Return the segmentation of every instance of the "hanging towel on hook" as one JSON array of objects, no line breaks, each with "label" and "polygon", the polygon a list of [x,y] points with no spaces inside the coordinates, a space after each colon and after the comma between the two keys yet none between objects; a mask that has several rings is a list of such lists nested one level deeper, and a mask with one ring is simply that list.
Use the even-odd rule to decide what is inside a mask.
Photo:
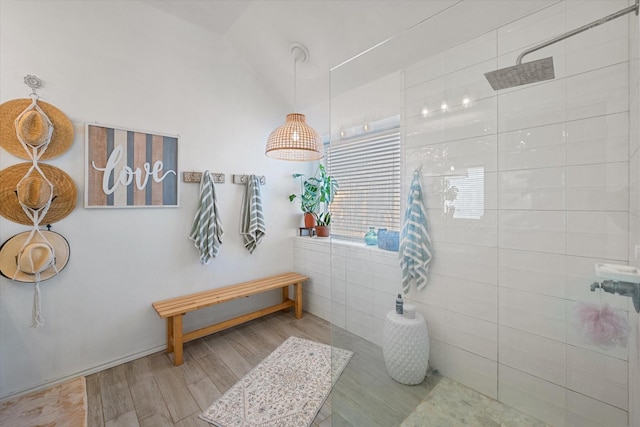
[{"label": "hanging towel on hook", "polygon": [[203,172],[200,185],[200,196],[198,209],[195,215],[189,237],[194,243],[200,254],[200,263],[204,265],[209,263],[212,258],[218,255],[222,240],[223,230],[221,221],[218,210],[213,177],[210,172],[207,170]]},{"label": "hanging towel on hook", "polygon": [[254,175],[250,175],[247,180],[241,211],[241,228],[240,232],[244,240],[244,245],[252,254],[262,239],[266,231],[262,205],[259,178]]},{"label": "hanging towel on hook", "polygon": [[414,171],[409,193],[400,240],[399,254],[402,271],[402,287],[405,294],[409,292],[410,284],[414,281],[417,289],[423,289],[427,283],[430,264],[432,257],[431,241],[427,229],[426,210],[424,204],[420,169]]}]

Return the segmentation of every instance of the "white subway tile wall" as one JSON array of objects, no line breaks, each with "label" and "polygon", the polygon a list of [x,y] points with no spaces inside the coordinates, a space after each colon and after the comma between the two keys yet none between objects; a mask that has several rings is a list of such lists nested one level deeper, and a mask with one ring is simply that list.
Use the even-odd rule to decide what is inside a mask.
[{"label": "white subway tile wall", "polygon": [[437,339],[432,339],[430,342],[430,362],[433,366],[437,366],[441,374],[456,381],[495,399],[498,395],[497,382],[497,364],[495,360],[491,360]]},{"label": "white subway tile wall", "polygon": [[499,400],[504,403],[521,411],[530,414],[552,426],[564,426],[567,404],[566,388],[560,386],[536,376],[530,375],[523,371],[500,364],[499,369]]},{"label": "white subway tile wall", "polygon": [[596,399],[622,409],[628,409],[628,365],[626,361],[589,351],[581,348],[569,346],[567,350],[567,388],[592,397]]},{"label": "white subway tile wall", "polygon": [[564,343],[504,326],[500,326],[499,335],[500,333],[499,351],[501,364],[547,381],[560,386],[566,386],[566,355],[567,347]]},{"label": "white subway tile wall", "polygon": [[[596,278],[594,264],[600,262],[640,265],[633,257],[635,245],[640,244],[640,150],[638,102],[639,50],[637,17],[622,18],[527,56],[524,62],[553,55],[556,79],[494,93],[482,73],[513,64],[523,49],[628,6],[627,0],[587,1],[562,1],[453,48],[417,61],[404,70],[403,110],[404,126],[403,188],[407,189],[414,169],[421,166],[434,257],[428,287],[420,292],[412,288],[405,297],[426,318],[430,339],[430,364],[444,375],[555,426],[628,426],[628,410],[640,393],[633,385],[629,401],[629,369],[637,369],[626,347],[602,348],[589,342],[577,331],[574,310],[579,303],[608,304],[634,325],[638,318],[629,298],[589,290]],[[394,308],[395,295],[401,290],[398,254],[359,244],[299,237],[296,241],[295,269],[313,277],[305,298],[308,310],[380,345],[385,314]],[[482,203],[478,215],[444,214],[445,194],[450,185],[472,168],[483,168]]]},{"label": "white subway tile wall", "polygon": [[590,427],[613,426],[626,426],[635,424],[629,424],[627,411],[623,410],[581,393],[568,390],[566,401],[567,414],[566,425],[571,426]]},{"label": "white subway tile wall", "polygon": [[[637,252],[636,245],[640,245],[640,27],[638,17],[632,17],[629,21],[636,24],[630,25],[629,43],[631,60],[629,65],[630,79],[629,144],[630,159],[629,164],[630,209],[629,216],[629,263],[640,268],[640,256],[635,255]],[[630,352],[629,361],[630,379],[640,379],[640,315],[634,315],[629,302],[630,319],[633,329],[630,347],[635,345],[636,351]],[[640,381],[630,381],[630,413],[640,414],[640,387]],[[640,425],[640,415],[629,420],[629,424]]]}]

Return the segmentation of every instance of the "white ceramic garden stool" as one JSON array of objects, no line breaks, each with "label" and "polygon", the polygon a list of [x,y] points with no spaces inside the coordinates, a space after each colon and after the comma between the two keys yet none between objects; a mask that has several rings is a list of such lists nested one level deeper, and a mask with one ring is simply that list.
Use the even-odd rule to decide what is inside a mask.
[{"label": "white ceramic garden stool", "polygon": [[386,317],[383,333],[383,355],[388,374],[397,382],[408,385],[420,384],[424,379],[428,368],[429,348],[429,338],[425,320],[422,315],[416,313],[414,318],[410,319],[398,314],[394,311],[390,311]]}]

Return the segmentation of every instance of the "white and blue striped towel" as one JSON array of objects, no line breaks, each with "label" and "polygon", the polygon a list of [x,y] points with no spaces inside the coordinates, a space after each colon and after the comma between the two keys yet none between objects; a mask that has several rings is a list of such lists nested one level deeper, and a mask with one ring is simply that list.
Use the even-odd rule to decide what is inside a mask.
[{"label": "white and blue striped towel", "polygon": [[249,175],[247,182],[241,210],[241,228],[240,232],[244,240],[244,245],[252,254],[260,242],[265,234],[266,230],[261,198],[259,178],[254,175]]},{"label": "white and blue striped towel", "polygon": [[198,209],[194,218],[189,238],[195,242],[195,247],[200,251],[200,264],[208,264],[210,260],[218,254],[222,241],[223,230],[221,220],[218,212],[213,177],[207,169],[202,175],[200,186],[200,196]]},{"label": "white and blue striped towel", "polygon": [[426,210],[424,204],[420,170],[414,171],[409,193],[402,232],[401,231],[399,253],[402,272],[402,287],[405,294],[409,292],[410,286],[413,280],[418,290],[425,287],[427,283],[430,264],[432,257],[431,241],[427,229]]}]

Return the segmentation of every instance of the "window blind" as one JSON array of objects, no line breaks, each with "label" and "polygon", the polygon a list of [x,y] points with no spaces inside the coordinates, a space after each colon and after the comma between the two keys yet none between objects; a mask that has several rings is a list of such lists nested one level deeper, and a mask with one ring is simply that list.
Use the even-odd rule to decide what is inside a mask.
[{"label": "window blind", "polygon": [[335,143],[328,148],[327,165],[331,175],[335,177],[340,187],[331,206],[332,217],[331,228],[331,236],[339,238],[361,240],[370,227],[399,230],[401,202],[400,189],[400,164],[401,150],[399,128],[365,136],[351,141]]}]

